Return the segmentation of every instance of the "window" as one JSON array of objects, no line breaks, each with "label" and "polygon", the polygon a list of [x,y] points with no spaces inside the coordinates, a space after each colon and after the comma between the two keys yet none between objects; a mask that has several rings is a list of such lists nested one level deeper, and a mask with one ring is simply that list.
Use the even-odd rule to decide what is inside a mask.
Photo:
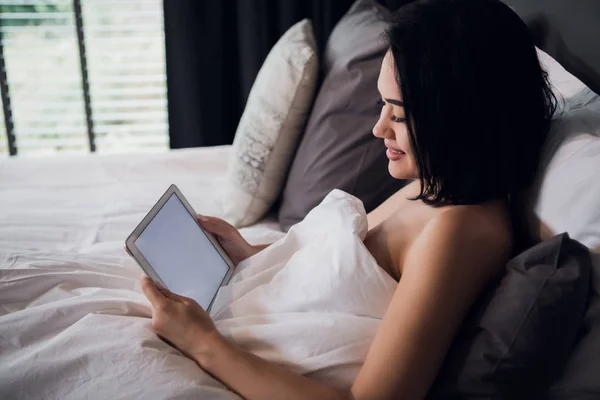
[{"label": "window", "polygon": [[0,125],[0,152],[8,154],[11,134],[14,139],[13,153],[32,155],[65,152],[83,153],[93,151],[104,153],[142,150],[163,150],[168,148],[168,132],[162,0],[0,0],[0,48],[4,56],[0,63],[5,69],[5,77],[0,71],[3,105],[2,121]]}]

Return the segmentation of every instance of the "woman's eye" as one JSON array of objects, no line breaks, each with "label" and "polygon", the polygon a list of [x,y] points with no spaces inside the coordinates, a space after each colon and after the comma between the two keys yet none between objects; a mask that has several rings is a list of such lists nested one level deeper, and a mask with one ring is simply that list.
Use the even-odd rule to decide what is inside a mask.
[{"label": "woman's eye", "polygon": [[[399,117],[392,115],[390,117],[391,121],[399,123],[403,123],[405,122],[405,118],[403,117]],[[380,99],[377,101],[377,105],[381,108],[385,107],[387,103]]]},{"label": "woman's eye", "polygon": [[398,117],[393,115],[389,118],[394,122],[400,123],[404,123],[405,122],[405,118],[401,117]]}]

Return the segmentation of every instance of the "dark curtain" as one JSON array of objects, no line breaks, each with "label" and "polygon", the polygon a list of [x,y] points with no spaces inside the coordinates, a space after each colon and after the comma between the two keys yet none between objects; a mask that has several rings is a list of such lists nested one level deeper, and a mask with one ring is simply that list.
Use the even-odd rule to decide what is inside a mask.
[{"label": "dark curtain", "polygon": [[[271,48],[285,31],[295,23],[305,18],[311,19],[320,55],[322,53],[328,36],[337,22],[354,1],[347,0],[164,0],[164,10],[168,104],[171,148],[223,145],[232,143],[237,125],[253,82],[263,62]],[[379,0],[392,11],[409,0]]]}]

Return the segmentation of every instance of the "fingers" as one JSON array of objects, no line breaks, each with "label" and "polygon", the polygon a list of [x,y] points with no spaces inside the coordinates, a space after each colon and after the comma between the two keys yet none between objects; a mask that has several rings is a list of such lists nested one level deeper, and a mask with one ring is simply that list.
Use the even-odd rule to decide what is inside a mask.
[{"label": "fingers", "polygon": [[146,275],[141,278],[141,286],[143,291],[145,295],[151,303],[155,308],[162,306],[167,302],[167,299],[156,286]]},{"label": "fingers", "polygon": [[172,292],[165,288],[160,289],[160,291],[164,296],[171,300],[182,303],[186,303],[193,299],[183,296],[177,294]]},{"label": "fingers", "polygon": [[203,228],[212,233],[217,235],[226,237],[231,236],[232,232],[236,231],[236,228],[220,218],[198,215],[198,220]]},{"label": "fingers", "polygon": [[194,300],[193,299],[173,293],[165,287],[159,282],[154,282],[144,274],[140,278],[142,288],[144,292],[153,305],[155,305],[153,300],[149,297],[153,295],[153,293],[156,297],[156,293],[154,291],[158,292],[158,295],[162,297],[163,304],[166,299],[182,303],[186,303]]}]

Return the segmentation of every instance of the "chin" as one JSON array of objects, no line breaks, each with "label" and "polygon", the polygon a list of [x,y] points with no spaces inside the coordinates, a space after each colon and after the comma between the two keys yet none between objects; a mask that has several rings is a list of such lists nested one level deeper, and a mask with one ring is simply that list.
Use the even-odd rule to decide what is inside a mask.
[{"label": "chin", "polygon": [[388,170],[390,174],[393,178],[401,180],[412,179],[416,179],[417,174],[411,169],[405,166],[395,165],[394,162],[390,162],[388,166]]}]

